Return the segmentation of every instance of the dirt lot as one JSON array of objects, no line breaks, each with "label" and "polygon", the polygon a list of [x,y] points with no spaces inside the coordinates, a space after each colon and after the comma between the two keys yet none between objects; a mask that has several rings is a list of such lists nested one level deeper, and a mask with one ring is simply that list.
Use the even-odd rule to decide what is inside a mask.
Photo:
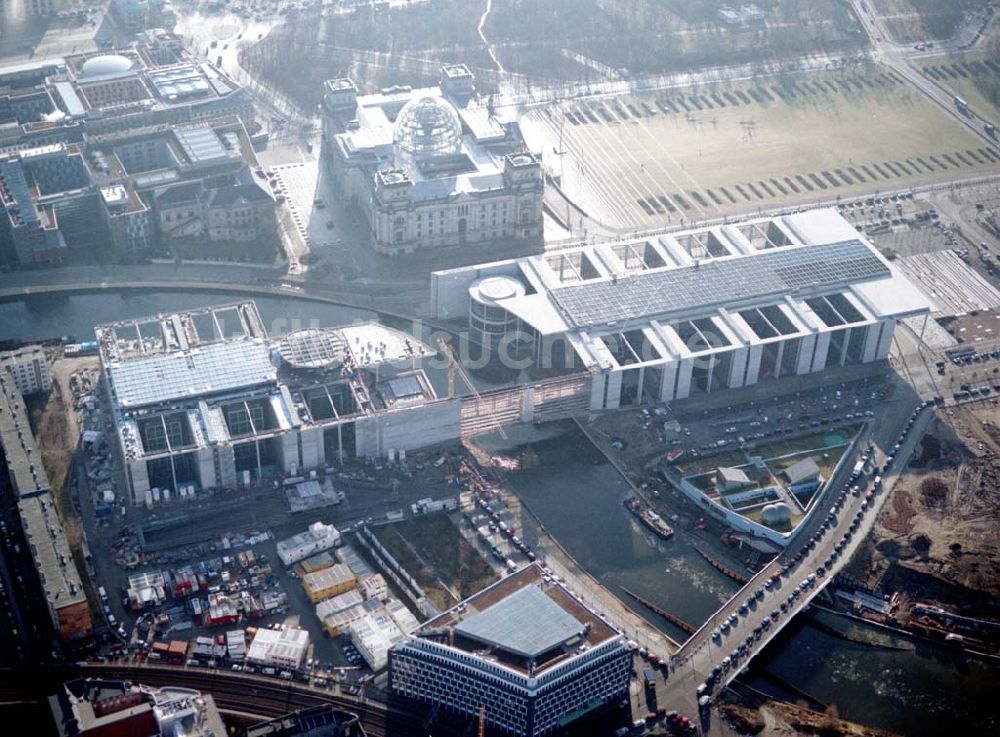
[{"label": "dirt lot", "polygon": [[438,514],[382,527],[377,530],[378,539],[418,582],[437,607],[442,610],[450,608],[463,599],[494,582],[497,578],[488,562],[465,539],[446,515]]},{"label": "dirt lot", "polygon": [[1000,408],[996,399],[938,412],[915,457],[897,485],[876,526],[873,537],[851,563],[850,573],[865,583],[886,592],[902,592],[900,615],[905,617],[910,601],[928,601],[972,611],[987,607],[1000,593],[1000,548],[995,531],[1000,520]]},{"label": "dirt lot", "polygon": [[865,737],[891,737],[894,733],[872,728],[841,720],[834,714],[819,714],[790,704],[768,701],[755,710],[738,704],[725,704],[719,709],[726,720],[737,727],[741,734],[763,735],[767,737],[790,737],[794,735],[822,735],[826,737],[852,736]]},{"label": "dirt lot", "polygon": [[58,357],[54,362],[50,356],[50,374],[53,388],[48,395],[35,395],[27,398],[32,427],[40,449],[43,463],[58,504],[59,510],[71,548],[77,549],[80,539],[79,517],[70,507],[66,481],[79,440],[80,435],[70,378],[84,370],[97,370],[97,358],[72,358]]}]

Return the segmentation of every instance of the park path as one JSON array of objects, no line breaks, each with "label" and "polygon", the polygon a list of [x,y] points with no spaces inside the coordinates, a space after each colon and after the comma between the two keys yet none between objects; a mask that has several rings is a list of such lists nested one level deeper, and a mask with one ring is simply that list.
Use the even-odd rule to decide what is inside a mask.
[{"label": "park path", "polygon": [[479,21],[477,28],[478,33],[484,44],[492,60],[500,73],[504,73],[505,71],[494,50],[492,45],[486,37],[484,30],[487,19],[492,9],[492,0],[486,0],[486,7]]}]

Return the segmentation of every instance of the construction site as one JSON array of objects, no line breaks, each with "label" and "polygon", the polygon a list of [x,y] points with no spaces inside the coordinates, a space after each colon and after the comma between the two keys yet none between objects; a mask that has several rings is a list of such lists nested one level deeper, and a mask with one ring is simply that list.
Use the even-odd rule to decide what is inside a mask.
[{"label": "construction site", "polygon": [[992,654],[1000,650],[1000,627],[995,619],[995,601],[1000,592],[1000,550],[995,533],[1000,519],[1000,407],[996,398],[938,411],[905,475],[901,478],[870,539],[845,572],[850,579],[889,603],[884,616],[867,615],[937,639],[942,639]]}]

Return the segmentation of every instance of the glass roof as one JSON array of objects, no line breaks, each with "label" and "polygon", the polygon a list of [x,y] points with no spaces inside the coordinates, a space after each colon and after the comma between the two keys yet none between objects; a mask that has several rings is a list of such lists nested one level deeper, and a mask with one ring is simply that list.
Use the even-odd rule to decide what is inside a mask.
[{"label": "glass roof", "polygon": [[817,290],[827,287],[891,277],[890,270],[867,245],[857,240],[826,244],[774,250],[743,257],[719,259],[697,265],[632,274],[613,280],[590,281],[553,289],[551,295],[569,322],[576,327],[615,324],[638,318],[678,315],[703,307],[744,302],[755,299],[788,294],[800,289]]},{"label": "glass roof", "polygon": [[166,353],[132,359],[109,365],[109,372],[118,405],[125,408],[137,407],[255,386],[275,381],[277,373],[270,361],[268,348],[263,342],[247,339],[202,346],[187,352]]},{"label": "glass roof", "polygon": [[518,590],[495,604],[459,623],[455,628],[456,633],[526,658],[533,659],[553,649],[584,631],[584,625],[568,613],[535,584]]}]

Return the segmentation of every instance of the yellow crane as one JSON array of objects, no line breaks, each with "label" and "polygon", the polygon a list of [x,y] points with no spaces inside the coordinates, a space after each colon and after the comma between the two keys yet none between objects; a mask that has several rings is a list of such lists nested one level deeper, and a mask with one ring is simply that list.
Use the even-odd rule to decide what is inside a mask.
[{"label": "yellow crane", "polygon": [[[468,373],[456,358],[453,349],[442,337],[437,337],[437,344],[438,348],[448,361],[448,397],[453,399],[455,386],[455,372],[459,374],[469,391],[476,399],[478,403],[482,402],[482,398]],[[509,439],[502,426],[497,420],[494,412],[489,410],[492,423],[503,439]]]}]

